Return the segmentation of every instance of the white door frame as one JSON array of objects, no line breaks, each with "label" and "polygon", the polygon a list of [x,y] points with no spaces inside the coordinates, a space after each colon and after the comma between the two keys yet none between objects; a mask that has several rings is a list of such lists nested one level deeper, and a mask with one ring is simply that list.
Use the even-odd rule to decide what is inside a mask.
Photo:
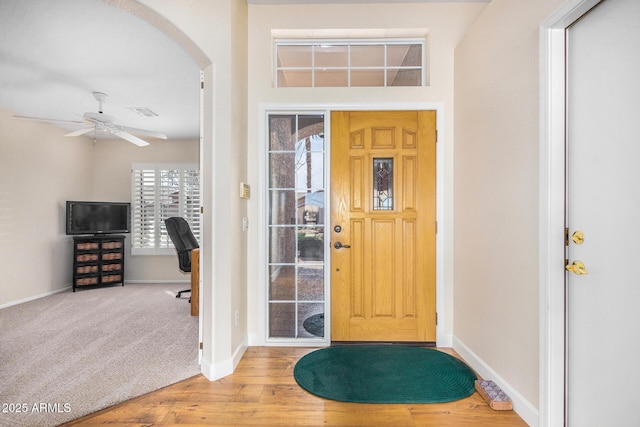
[{"label": "white door frame", "polygon": [[540,25],[540,216],[539,266],[540,280],[540,406],[539,426],[565,426],[565,380],[566,376],[565,361],[565,250],[565,177],[566,155],[565,143],[566,129],[565,117],[566,93],[565,87],[566,57],[565,37],[567,28],[602,0],[569,0]]}]

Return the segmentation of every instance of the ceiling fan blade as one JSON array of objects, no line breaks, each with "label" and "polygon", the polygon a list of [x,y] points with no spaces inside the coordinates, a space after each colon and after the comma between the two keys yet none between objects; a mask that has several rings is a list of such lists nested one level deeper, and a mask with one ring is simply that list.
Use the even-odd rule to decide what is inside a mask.
[{"label": "ceiling fan blade", "polygon": [[70,120],[65,120],[46,118],[35,117],[18,115],[13,115],[14,118],[25,119],[39,121],[43,122],[60,123],[67,123],[82,124],[86,122],[82,121]]},{"label": "ceiling fan blade", "polygon": [[138,134],[155,138],[162,139],[167,139],[166,135],[162,133],[143,129],[127,127],[125,126],[121,126],[123,130],[127,132],[132,133]]},{"label": "ceiling fan blade", "polygon": [[94,128],[92,127],[88,128],[80,129],[79,130],[73,131],[63,136],[68,137],[73,137],[83,135],[90,132],[94,131]]},{"label": "ceiling fan blade", "polygon": [[140,146],[145,146],[149,145],[149,143],[127,132],[120,130],[118,131],[113,132],[113,134],[134,144]]}]

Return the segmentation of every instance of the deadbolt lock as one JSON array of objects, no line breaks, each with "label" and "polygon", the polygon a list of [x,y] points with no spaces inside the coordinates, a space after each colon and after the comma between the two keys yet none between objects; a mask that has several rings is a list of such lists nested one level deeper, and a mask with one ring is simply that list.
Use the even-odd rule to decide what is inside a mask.
[{"label": "deadbolt lock", "polygon": [[577,245],[579,245],[583,243],[584,241],[584,233],[581,231],[578,230],[574,232],[571,237],[572,241]]}]

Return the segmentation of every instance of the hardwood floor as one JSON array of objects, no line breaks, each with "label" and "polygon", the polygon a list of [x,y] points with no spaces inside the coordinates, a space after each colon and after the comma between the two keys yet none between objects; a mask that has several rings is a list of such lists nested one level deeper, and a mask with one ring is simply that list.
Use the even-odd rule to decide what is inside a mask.
[{"label": "hardwood floor", "polygon": [[[299,387],[293,377],[293,368],[298,359],[314,349],[309,348],[249,347],[234,373],[217,381],[211,381],[200,375],[65,424],[62,426],[93,426],[110,425],[143,426],[250,426],[304,425],[309,426],[478,426],[527,426],[525,422],[513,411],[493,411],[477,392],[462,400],[444,404],[368,404],[346,403],[327,400],[311,395]],[[451,349],[438,349],[456,355]]]}]

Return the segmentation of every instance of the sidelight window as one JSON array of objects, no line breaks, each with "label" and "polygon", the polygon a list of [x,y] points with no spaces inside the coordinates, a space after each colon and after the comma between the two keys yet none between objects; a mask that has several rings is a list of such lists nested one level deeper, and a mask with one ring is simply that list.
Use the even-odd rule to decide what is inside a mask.
[{"label": "sidelight window", "polygon": [[325,286],[325,159],[324,114],[270,114],[268,118],[269,135],[268,164],[268,337],[288,339],[309,338],[324,338]]}]

